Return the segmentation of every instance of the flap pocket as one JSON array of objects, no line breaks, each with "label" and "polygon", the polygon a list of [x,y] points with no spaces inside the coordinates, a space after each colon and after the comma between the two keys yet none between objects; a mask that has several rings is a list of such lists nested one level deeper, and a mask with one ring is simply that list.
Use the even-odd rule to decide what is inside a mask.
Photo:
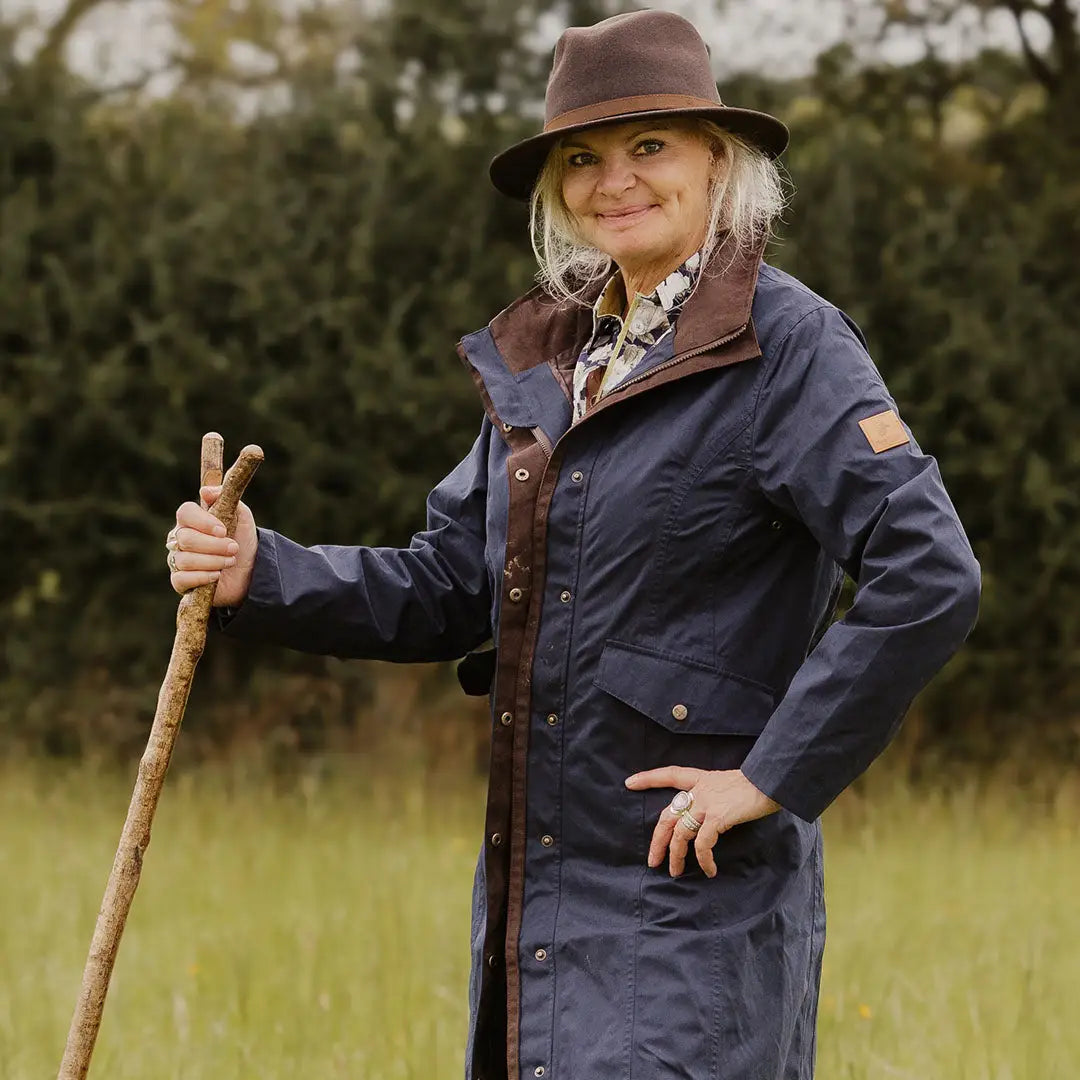
[{"label": "flap pocket", "polygon": [[694,734],[759,734],[773,712],[775,701],[773,692],[763,685],[727,672],[634,645],[609,640],[605,645],[594,681],[598,687],[672,731]]}]

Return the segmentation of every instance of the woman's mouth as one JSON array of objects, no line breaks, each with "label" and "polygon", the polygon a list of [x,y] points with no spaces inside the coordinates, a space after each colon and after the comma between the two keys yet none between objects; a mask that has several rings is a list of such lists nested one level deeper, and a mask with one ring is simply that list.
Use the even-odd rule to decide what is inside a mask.
[{"label": "woman's mouth", "polygon": [[655,207],[650,204],[622,208],[599,213],[596,215],[602,223],[609,226],[626,227],[635,225]]}]

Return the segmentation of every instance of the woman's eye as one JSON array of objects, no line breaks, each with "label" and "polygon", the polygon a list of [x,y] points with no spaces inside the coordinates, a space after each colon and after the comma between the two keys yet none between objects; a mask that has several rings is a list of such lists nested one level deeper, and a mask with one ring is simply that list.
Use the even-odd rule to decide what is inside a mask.
[{"label": "woman's eye", "polygon": [[579,152],[570,155],[567,159],[567,164],[575,168],[584,166],[592,163],[593,155],[586,152]]},{"label": "woman's eye", "polygon": [[647,155],[655,154],[661,150],[665,145],[663,141],[656,139],[647,139],[638,144],[637,150]]}]

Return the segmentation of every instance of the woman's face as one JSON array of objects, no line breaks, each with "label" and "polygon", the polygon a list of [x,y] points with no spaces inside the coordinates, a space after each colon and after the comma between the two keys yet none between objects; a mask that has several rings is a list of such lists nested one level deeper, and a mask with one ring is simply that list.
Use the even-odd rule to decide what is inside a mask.
[{"label": "woman's face", "polygon": [[713,152],[692,122],[667,119],[609,125],[569,135],[559,148],[563,169],[562,194],[582,239],[611,257],[620,267],[676,266],[701,246],[706,232],[708,187],[714,168]]}]

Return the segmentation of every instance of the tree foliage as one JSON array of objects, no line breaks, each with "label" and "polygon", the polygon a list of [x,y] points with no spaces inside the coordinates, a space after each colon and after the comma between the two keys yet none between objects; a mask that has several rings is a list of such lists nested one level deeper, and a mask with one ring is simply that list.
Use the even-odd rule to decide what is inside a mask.
[{"label": "tree foliage", "polygon": [[[268,458],[249,494],[257,518],[304,542],[403,543],[421,522],[424,495],[472,441],[481,413],[473,388],[454,357],[454,343],[532,283],[524,210],[489,191],[485,168],[492,153],[533,129],[549,58],[534,45],[542,18],[587,22],[609,12],[607,5],[403,0],[376,15],[285,25],[259,6],[186,2],[177,5],[183,79],[166,99],[103,95],[64,70],[61,47],[16,61],[13,28],[0,29],[0,522],[6,558],[0,566],[0,615],[6,628],[0,724],[60,753],[78,749],[85,734],[136,743],[164,663],[175,602],[164,581],[162,540],[177,501],[193,494],[200,433],[217,428],[234,451],[249,440],[263,444]],[[798,191],[774,260],[855,316],[920,442],[936,455],[985,570],[984,612],[973,640],[926,701],[937,734],[960,746],[966,728],[1006,733],[1020,716],[1037,718],[1047,739],[1075,739],[1080,633],[1080,450],[1074,420],[1080,400],[1080,275],[1080,126],[1057,38],[1045,56],[986,52],[963,63],[865,64],[845,45],[821,55],[811,76],[782,82],[744,75],[721,88],[724,99],[779,112],[793,129],[788,165]],[[256,44],[270,58],[265,85],[288,91],[247,117],[235,104],[257,82],[215,35],[215,28]],[[229,685],[251,678],[252,653],[218,643],[199,678]],[[319,661],[277,659],[267,684],[326,669]],[[1053,85],[1040,64],[1063,75]]]}]

